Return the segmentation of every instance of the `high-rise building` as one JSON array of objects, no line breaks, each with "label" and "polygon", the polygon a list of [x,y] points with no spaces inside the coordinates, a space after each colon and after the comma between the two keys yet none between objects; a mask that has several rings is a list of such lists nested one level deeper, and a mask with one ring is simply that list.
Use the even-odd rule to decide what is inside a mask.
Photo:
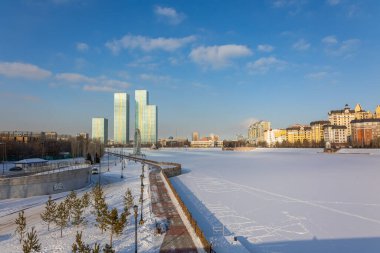
[{"label": "high-rise building", "polygon": [[129,142],[129,107],[130,109],[129,95],[126,93],[114,93],[114,143],[117,144],[128,144]]},{"label": "high-rise building", "polygon": [[271,123],[267,121],[259,121],[250,125],[248,131],[248,141],[252,144],[256,144],[256,146],[259,142],[263,142],[265,141],[264,136],[264,132],[271,129]]},{"label": "high-rise building", "polygon": [[303,143],[306,141],[310,143],[312,139],[311,138],[311,126],[295,125],[286,129],[286,138],[289,143]]},{"label": "high-rise building", "polygon": [[102,143],[107,144],[108,140],[108,119],[104,118],[92,118],[92,139],[94,140],[98,140]]},{"label": "high-rise building", "polygon": [[135,129],[140,129],[141,139],[141,144],[153,144],[157,143],[158,127],[158,110],[156,105],[149,105],[149,94],[147,90],[135,90]]}]

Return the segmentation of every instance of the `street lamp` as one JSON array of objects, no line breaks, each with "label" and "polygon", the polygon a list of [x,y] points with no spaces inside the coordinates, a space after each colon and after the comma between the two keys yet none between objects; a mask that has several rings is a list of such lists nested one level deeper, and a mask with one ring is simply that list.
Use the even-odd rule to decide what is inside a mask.
[{"label": "street lamp", "polygon": [[123,173],[125,161],[123,158],[121,166],[121,178],[124,178]]},{"label": "street lamp", "polygon": [[1,145],[5,146],[3,148],[3,176],[5,173],[5,164],[6,150],[6,143],[0,143],[0,145]]},{"label": "street lamp", "polygon": [[144,187],[142,184],[141,189],[141,215],[139,223],[140,225],[144,224],[143,217],[143,193]]},{"label": "street lamp", "polygon": [[144,178],[143,174],[140,175],[141,183],[141,187],[143,187],[144,186],[143,182],[143,178]]},{"label": "street lamp", "polygon": [[133,210],[134,210],[135,224],[135,253],[137,253],[137,222],[138,210],[138,206],[136,205],[134,205]]}]

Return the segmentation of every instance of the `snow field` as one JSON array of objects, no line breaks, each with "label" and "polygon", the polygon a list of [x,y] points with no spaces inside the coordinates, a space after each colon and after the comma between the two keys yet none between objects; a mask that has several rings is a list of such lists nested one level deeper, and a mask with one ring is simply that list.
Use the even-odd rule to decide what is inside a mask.
[{"label": "snow field", "polygon": [[147,153],[149,159],[182,163],[183,174],[171,179],[174,186],[189,209],[193,213],[206,236],[214,245],[216,252],[237,252],[237,245],[231,243],[230,236],[237,236],[241,246],[250,252],[281,252],[285,253],[304,252],[316,253],[323,252],[333,253],[344,252],[363,252],[370,253],[380,252],[380,169],[380,154],[378,150],[370,150],[370,155],[365,152],[360,153],[352,149],[343,151],[350,154],[323,154],[320,149],[259,149],[249,152],[232,152],[216,150],[169,150],[151,151]]}]

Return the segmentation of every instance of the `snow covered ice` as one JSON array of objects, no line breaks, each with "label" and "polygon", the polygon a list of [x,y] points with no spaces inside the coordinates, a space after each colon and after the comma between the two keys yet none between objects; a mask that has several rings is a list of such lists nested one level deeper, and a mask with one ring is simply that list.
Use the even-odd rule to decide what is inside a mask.
[{"label": "snow covered ice", "polygon": [[183,175],[171,179],[175,187],[211,242],[217,252],[236,252],[236,245],[231,245],[232,237],[237,235],[239,243],[248,252],[279,252],[288,253],[303,252],[314,253],[363,252],[370,253],[380,252],[380,150],[342,150],[340,154],[325,154],[319,149],[257,149],[251,152],[234,152],[215,150],[177,150],[173,149],[147,153],[149,159],[182,163]]}]

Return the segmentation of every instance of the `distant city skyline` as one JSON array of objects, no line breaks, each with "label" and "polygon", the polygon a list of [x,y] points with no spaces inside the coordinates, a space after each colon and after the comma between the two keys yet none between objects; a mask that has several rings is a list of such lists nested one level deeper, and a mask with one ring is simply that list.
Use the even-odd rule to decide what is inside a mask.
[{"label": "distant city skyline", "polygon": [[[0,111],[0,130],[53,131],[63,134],[76,134],[80,132],[91,132],[91,118],[99,116],[109,119],[109,137],[114,137],[113,106],[113,93],[118,92],[133,94],[135,90],[150,90],[152,102],[160,107],[159,138],[181,136],[191,138],[192,131],[198,131],[201,136],[215,133],[224,138],[233,138],[238,134],[246,134],[249,123],[259,120],[270,121],[275,128],[285,128],[295,123],[306,124],[312,121],[326,119],[329,110],[340,109],[347,103],[353,108],[358,102],[367,110],[373,111],[380,102],[380,33],[378,27],[380,20],[380,6],[377,0],[358,1],[352,0],[268,0],[258,1],[242,0],[237,6],[236,1],[176,1],[154,2],[82,0],[40,0],[36,1],[14,0],[0,1],[0,21],[3,25],[0,30],[0,78],[0,108],[7,108]],[[133,138],[135,121],[131,114],[130,137]],[[135,111],[135,105],[131,102],[130,111]]]}]

